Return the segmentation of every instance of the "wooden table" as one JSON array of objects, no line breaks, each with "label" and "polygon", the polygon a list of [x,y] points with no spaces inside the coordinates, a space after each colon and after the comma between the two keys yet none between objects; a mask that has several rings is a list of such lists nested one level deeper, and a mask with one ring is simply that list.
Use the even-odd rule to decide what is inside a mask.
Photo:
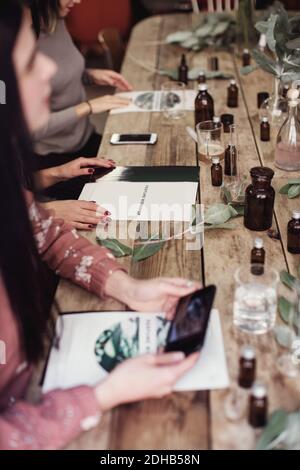
[{"label": "wooden table", "polygon": [[[224,414],[224,402],[227,390],[209,392],[176,393],[162,400],[142,402],[121,407],[105,415],[97,428],[83,435],[69,446],[70,449],[237,449],[253,448],[256,436],[245,420],[235,423],[228,421]],[[242,217],[235,221],[238,227],[234,230],[209,231],[205,236],[203,252],[185,251],[185,240],[172,240],[155,257],[133,265],[129,257],[123,260],[133,276],[144,278],[162,275],[182,276],[201,281],[206,284],[215,283],[218,288],[216,307],[220,310],[227,359],[231,378],[236,379],[239,351],[242,344],[249,343],[255,346],[258,358],[258,378],[268,386],[271,411],[279,407],[293,410],[300,407],[300,381],[284,379],[276,370],[276,357],[282,352],[271,334],[255,337],[246,337],[233,327],[232,308],[234,286],[233,273],[239,265],[249,263],[250,251],[256,234],[244,228]],[[188,113],[186,119],[173,124],[165,122],[160,113],[140,113],[109,116],[100,150],[100,155],[107,155],[121,165],[197,165],[195,145],[186,134],[185,126],[194,124],[193,113]],[[158,44],[166,35],[178,29],[187,29],[198,21],[197,16],[187,15],[152,17],[137,25],[133,31],[126,55],[122,72],[137,90],[158,89],[166,78],[152,72],[158,68],[164,69],[178,67],[181,51],[180,47]],[[240,92],[239,108],[234,110],[235,121],[240,126],[240,166],[242,173],[248,176],[250,167],[264,164],[274,168],[273,159],[274,143],[261,143],[258,134],[258,121],[256,105],[257,91],[270,90],[272,83],[270,76],[260,71],[246,77],[239,76],[241,60],[226,52],[218,53],[220,70],[232,73],[239,80]],[[278,270],[286,269],[296,274],[300,258],[289,254],[286,249],[286,226],[292,209],[300,205],[299,200],[289,200],[277,193],[274,224],[281,234],[282,241],[270,239],[265,233],[260,233],[264,241],[268,263]],[[61,281],[57,296],[61,311],[125,309],[115,301],[101,302],[95,297],[66,281]],[[157,132],[159,136],[158,145],[145,147],[135,146],[113,147],[108,143],[112,132]],[[220,201],[219,189],[210,185],[210,165],[201,163],[201,201],[205,206]],[[227,82],[210,80],[208,84],[215,101],[215,114],[231,112],[226,106],[226,94]],[[206,68],[209,51],[187,54],[190,67],[199,66]],[[276,169],[273,186],[278,189],[290,175]],[[88,235],[94,242],[95,234]],[[280,285],[280,292],[284,293],[284,287]],[[144,42],[157,41],[156,45]],[[146,68],[136,63],[142,61]]]}]

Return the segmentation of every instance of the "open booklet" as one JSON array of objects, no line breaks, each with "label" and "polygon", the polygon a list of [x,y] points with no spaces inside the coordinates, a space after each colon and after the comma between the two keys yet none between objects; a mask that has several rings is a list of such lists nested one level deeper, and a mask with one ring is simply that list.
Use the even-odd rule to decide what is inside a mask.
[{"label": "open booklet", "polygon": [[185,90],[184,92],[179,90],[169,91],[168,93],[160,91],[150,91],[143,91],[119,93],[118,95],[132,100],[130,104],[124,108],[120,108],[110,111],[111,114],[118,114],[132,112],[161,112],[164,108],[164,100],[168,100],[167,107],[171,106],[174,111],[179,110],[187,110],[194,111],[195,103],[195,99],[197,94],[197,90]]},{"label": "open booklet", "polygon": [[192,207],[196,200],[199,181],[199,167],[118,167],[112,171],[106,172],[101,176],[101,170],[96,181],[85,185],[79,198],[80,200],[95,201],[111,212],[111,220],[161,221],[190,221],[192,216]]},{"label": "open booklet", "polygon": [[[84,384],[89,385],[95,385],[124,360],[142,354],[156,352],[164,346],[169,325],[163,314],[151,314],[131,312],[86,312],[62,315],[57,324],[57,333],[60,337],[58,350],[53,346],[50,353],[43,385],[43,391],[47,392],[54,389],[63,389]],[[192,370],[183,376],[175,386],[175,390],[180,391],[216,389],[229,387],[229,381],[220,322],[218,310],[212,309],[204,346],[198,361]]]}]

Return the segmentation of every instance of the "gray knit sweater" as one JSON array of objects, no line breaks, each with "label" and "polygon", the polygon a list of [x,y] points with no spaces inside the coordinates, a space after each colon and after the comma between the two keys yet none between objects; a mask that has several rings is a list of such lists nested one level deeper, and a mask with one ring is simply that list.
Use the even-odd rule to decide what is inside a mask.
[{"label": "gray knit sweater", "polygon": [[68,31],[67,31],[64,20],[58,20],[56,30],[52,33],[41,33],[38,42],[38,50],[51,58],[57,65],[58,70],[52,81],[52,92],[50,104],[51,108],[51,115],[48,124],[34,134],[36,154],[45,155],[51,153],[62,153],[75,152],[85,145],[94,129],[88,117],[78,118],[74,108],[80,103],[86,101],[86,96],[83,84],[83,79],[85,75],[85,66],[83,57],[75,46]]}]

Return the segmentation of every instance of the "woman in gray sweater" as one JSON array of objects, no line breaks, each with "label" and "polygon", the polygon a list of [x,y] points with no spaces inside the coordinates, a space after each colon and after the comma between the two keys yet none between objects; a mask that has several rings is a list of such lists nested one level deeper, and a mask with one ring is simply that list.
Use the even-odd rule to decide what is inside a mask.
[{"label": "woman in gray sweater", "polygon": [[[91,158],[97,155],[101,140],[101,136],[97,134],[90,120],[90,115],[104,112],[117,108],[127,106],[129,101],[121,97],[112,95],[104,96],[87,101],[84,84],[88,82],[97,85],[112,85],[123,91],[128,91],[133,89],[123,76],[112,70],[86,69],[84,58],[74,44],[65,24],[64,20],[73,6],[82,0],[28,0],[31,11],[33,26],[38,37],[38,50],[53,60],[57,67],[57,72],[52,81],[52,92],[50,100],[51,113],[49,123],[34,134],[35,148],[38,170],[36,179],[40,189],[47,187],[46,194],[57,201],[52,201],[46,204],[56,211],[57,215],[63,217],[77,228],[87,229],[91,230],[99,217],[103,215],[104,208],[97,208],[91,203],[70,200],[78,197],[85,179],[73,177],[83,175],[92,170],[85,168],[81,157],[87,157]],[[115,163],[100,160],[98,166],[112,165]],[[91,161],[86,159],[86,166],[91,165]],[[67,175],[73,180],[65,181]]]}]

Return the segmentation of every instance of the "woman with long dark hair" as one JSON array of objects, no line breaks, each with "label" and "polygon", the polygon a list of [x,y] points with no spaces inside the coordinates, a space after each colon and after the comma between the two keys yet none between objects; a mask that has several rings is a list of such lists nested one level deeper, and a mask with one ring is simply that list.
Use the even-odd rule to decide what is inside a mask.
[{"label": "woman with long dark hair", "polygon": [[[57,72],[52,80],[52,90],[50,98],[51,115],[47,123],[34,133],[35,151],[37,155],[37,168],[42,171],[37,173],[37,180],[44,195],[52,200],[46,203],[46,207],[55,210],[56,214],[78,229],[92,230],[107,210],[91,202],[77,200],[85,183],[90,181],[82,175],[93,172],[91,158],[97,156],[101,140],[101,136],[96,132],[90,120],[90,115],[101,113],[116,108],[126,106],[130,101],[117,95],[106,95],[87,101],[84,85],[91,83],[96,86],[107,85],[116,87],[125,92],[132,88],[122,75],[112,70],[92,69],[86,69],[83,56],[75,46],[65,24],[65,18],[69,12],[80,0],[25,0],[30,8],[34,30],[38,38],[38,50],[53,59],[57,66]],[[114,162],[96,159],[95,165],[109,165],[113,166]],[[89,160],[84,164],[81,157],[87,157]]]},{"label": "woman with long dark hair", "polygon": [[49,298],[42,261],[62,276],[70,279],[100,297],[111,296],[125,303],[133,310],[148,311],[164,311],[171,317],[179,298],[193,291],[199,286],[183,279],[159,279],[140,281],[132,279],[117,262],[108,250],[92,245],[61,220],[56,219],[35,202],[32,193],[23,188],[31,186],[32,145],[29,133],[45,123],[49,116],[50,80],[56,70],[55,64],[37,51],[30,20],[23,12],[18,0],[0,2],[0,78],[6,85],[6,105],[0,105],[0,194],[2,222],[0,233],[0,344],[6,346],[6,357],[0,359],[0,449],[46,449],[61,448],[83,431],[97,424],[102,413],[121,403],[162,396],[171,391],[174,384],[197,360],[197,355],[184,359],[181,353],[142,356],[125,362],[95,387],[82,386],[67,390],[57,390],[42,396],[39,403],[35,405],[28,403],[24,398],[33,367],[44,355],[45,340],[53,338],[53,324],[50,320]]}]

